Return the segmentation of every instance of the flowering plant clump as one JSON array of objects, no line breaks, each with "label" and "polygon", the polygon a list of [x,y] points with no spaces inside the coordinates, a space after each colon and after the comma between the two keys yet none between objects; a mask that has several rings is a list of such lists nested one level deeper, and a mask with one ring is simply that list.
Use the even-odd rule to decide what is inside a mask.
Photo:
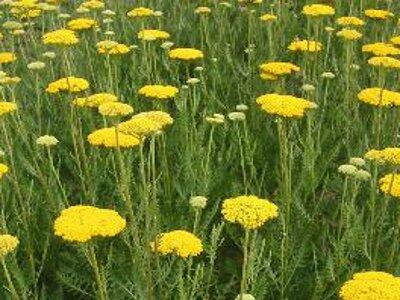
[{"label": "flowering plant clump", "polygon": [[392,275],[384,272],[369,271],[367,272],[362,272],[354,274],[353,278],[344,283],[340,290],[339,295],[342,300],[355,300],[370,299],[389,300],[400,299],[400,280]]},{"label": "flowering plant clump", "polygon": [[68,92],[72,93],[76,93],[84,91],[88,89],[89,87],[89,83],[86,79],[71,76],[70,77],[62,78],[53,82],[50,83],[46,89],[46,92],[53,94],[65,91]]},{"label": "flowering plant clump", "polygon": [[232,223],[236,223],[241,225],[247,229],[256,229],[260,227],[265,223],[270,220],[278,217],[278,207],[266,199],[261,199],[253,195],[247,196],[241,196],[227,199],[223,201],[222,210],[223,215],[226,220]]},{"label": "flowering plant clump", "polygon": [[266,94],[257,98],[256,102],[260,105],[262,110],[269,114],[275,115],[283,117],[294,118],[292,117],[298,118],[303,117],[306,111],[307,110],[314,109],[318,106],[315,103],[302,98],[298,98],[293,96],[288,95],[272,94]]},{"label": "flowering plant clump", "polygon": [[196,256],[200,255],[203,251],[203,246],[201,240],[193,234],[189,232],[182,230],[176,230],[161,234],[158,236],[155,242],[151,243],[151,246],[153,251],[162,255],[173,254],[185,259],[191,256]]},{"label": "flowering plant clump", "polygon": [[147,85],[141,88],[140,88],[138,92],[139,94],[149,98],[160,99],[169,99],[174,97],[178,94],[179,90],[176,87],[168,85]]},{"label": "flowering plant clump", "polygon": [[64,240],[70,242],[77,242],[82,243],[87,242],[96,237],[112,237],[123,231],[126,226],[126,221],[116,211],[109,209],[101,209],[93,206],[83,205],[76,205],[65,209],[61,213],[54,223],[54,231],[55,235],[60,237]]}]

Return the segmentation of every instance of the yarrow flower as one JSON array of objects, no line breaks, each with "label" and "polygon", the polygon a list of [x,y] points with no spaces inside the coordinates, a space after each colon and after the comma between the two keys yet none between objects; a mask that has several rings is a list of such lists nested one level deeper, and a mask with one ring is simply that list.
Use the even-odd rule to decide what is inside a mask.
[{"label": "yarrow flower", "polygon": [[95,28],[98,26],[97,21],[93,20],[94,19],[83,18],[79,18],[69,21],[67,24],[68,29],[76,31],[86,30]]},{"label": "yarrow flower", "polygon": [[362,46],[362,52],[371,53],[376,56],[381,56],[396,55],[400,55],[400,50],[393,46],[394,45],[379,42],[378,43],[368,44]]},{"label": "yarrow flower", "polygon": [[98,108],[99,112],[101,115],[110,117],[125,116],[132,114],[134,110],[133,109],[131,105],[119,102],[108,102],[101,104]]},{"label": "yarrow flower", "polygon": [[400,69],[400,60],[391,57],[385,56],[376,56],[374,57],[373,57],[368,60],[368,64],[379,67],[389,68],[396,69]]},{"label": "yarrow flower", "polygon": [[373,88],[369,88],[365,89],[360,92],[359,92],[357,96],[359,100],[365,103],[375,106],[399,106],[400,104],[400,93],[388,90],[375,87]]},{"label": "yarrow flower", "polygon": [[315,17],[330,16],[335,14],[335,9],[332,7],[328,5],[318,4],[313,4],[311,5],[307,5],[303,7],[302,12],[305,15],[311,17]]},{"label": "yarrow flower", "polygon": [[135,147],[141,144],[141,139],[137,136],[125,134],[121,132],[115,127],[108,128],[103,128],[95,131],[88,135],[88,142],[93,146],[102,146],[108,148],[130,148]]},{"label": "yarrow flower", "polygon": [[73,30],[65,29],[61,29],[57,30],[46,33],[42,36],[42,40],[44,44],[54,45],[61,46],[70,46],[78,43],[79,41],[78,37],[77,37],[75,32]]},{"label": "yarrow flower", "polygon": [[336,20],[336,23],[341,26],[362,26],[366,23],[363,20],[357,17],[351,16],[343,16],[345,17],[341,17]]},{"label": "yarrow flower", "polygon": [[311,40],[294,40],[288,47],[288,49],[291,51],[311,52],[318,52],[322,50],[322,44],[319,42]]},{"label": "yarrow flower", "polygon": [[73,101],[73,104],[80,107],[85,107],[96,108],[105,103],[112,102],[117,102],[118,100],[117,96],[114,95],[109,93],[98,93],[82,98],[78,98]]},{"label": "yarrow flower", "polygon": [[118,125],[118,129],[123,133],[130,135],[136,136],[143,137],[155,134],[162,131],[165,127],[173,123],[173,119],[168,113],[160,111],[148,111],[134,115],[131,119],[121,123]]},{"label": "yarrow flower", "polygon": [[379,180],[379,185],[380,189],[385,195],[389,195],[396,198],[400,197],[400,174],[392,173],[386,175]]},{"label": "yarrow flower", "polygon": [[266,79],[271,78],[270,80],[278,77],[279,76],[285,75],[300,71],[300,67],[294,64],[286,62],[267,62],[269,63],[264,63],[259,66],[261,73],[261,78]]},{"label": "yarrow flower", "polygon": [[146,85],[139,89],[138,94],[146,97],[156,99],[169,99],[175,97],[178,93],[179,92],[178,88],[168,85]]},{"label": "yarrow flower", "polygon": [[0,163],[0,180],[9,170],[9,169],[7,165]]},{"label": "yarrow flower", "polygon": [[262,110],[269,114],[292,118],[293,117],[299,118],[304,116],[305,111],[310,109],[314,109],[318,106],[315,103],[302,98],[298,98],[290,95],[270,94],[266,94],[257,98],[256,102],[260,105]]},{"label": "yarrow flower", "polygon": [[138,18],[154,16],[154,12],[152,9],[143,7],[139,7],[131,10],[127,13],[127,16],[131,18]]},{"label": "yarrow flower", "polygon": [[168,39],[170,36],[170,34],[168,32],[160,30],[150,29],[144,29],[138,32],[138,37],[139,39],[147,41],[162,40]]},{"label": "yarrow flower", "polygon": [[116,211],[109,209],[101,209],[93,206],[81,205],[76,205],[65,209],[61,213],[54,223],[54,229],[55,235],[60,237],[66,241],[83,243],[87,242],[96,237],[112,237],[120,233],[126,226],[126,221]]},{"label": "yarrow flower", "polygon": [[0,258],[3,258],[8,254],[14,251],[19,244],[19,240],[17,237],[7,234],[4,234],[0,235]]},{"label": "yarrow flower", "polygon": [[356,40],[360,39],[362,36],[362,34],[356,30],[354,29],[350,29],[346,28],[337,32],[336,35],[341,38],[345,40],[353,41]]},{"label": "yarrow flower", "polygon": [[224,200],[222,206],[222,213],[225,219],[230,222],[239,224],[247,229],[256,229],[264,225],[268,221],[274,219],[278,217],[278,207],[274,204],[266,199],[261,199],[253,195],[247,196],[241,196]]},{"label": "yarrow flower", "polygon": [[342,300],[362,300],[366,299],[377,300],[391,300],[400,299],[400,279],[390,274],[384,272],[372,271],[367,271],[354,274],[353,278],[344,283],[340,290],[339,295]]},{"label": "yarrow flower", "polygon": [[365,154],[365,158],[369,160],[375,161],[380,164],[400,165],[400,148],[393,147],[391,148],[387,148],[380,150],[373,149],[369,151]]},{"label": "yarrow flower", "polygon": [[394,14],[389,11],[385,10],[373,9],[368,9],[366,10],[365,11],[365,16],[367,16],[369,18],[379,20],[385,20],[389,18],[394,17]]},{"label": "yarrow flower", "polygon": [[59,142],[57,138],[53,136],[48,135],[44,135],[36,139],[37,146],[38,145],[48,147],[54,146],[58,144]]},{"label": "yarrow flower", "polygon": [[118,55],[122,55],[128,53],[131,49],[130,47],[124,44],[121,44],[117,42],[108,40],[104,40],[106,41],[101,41],[96,44],[97,48],[99,54]]},{"label": "yarrow flower", "polygon": [[10,52],[0,52],[0,65],[3,64],[7,64],[13,62],[17,59],[14,53]]},{"label": "yarrow flower", "polygon": [[2,116],[9,113],[14,111],[17,110],[17,104],[16,104],[12,102],[0,101],[0,116]]},{"label": "yarrow flower", "polygon": [[261,16],[260,17],[259,19],[264,22],[270,22],[274,21],[278,19],[276,15],[270,14],[265,14]]},{"label": "yarrow flower", "polygon": [[168,52],[168,56],[172,59],[174,59],[186,61],[201,59],[204,57],[203,51],[192,48],[176,48],[174,49],[173,49]]},{"label": "yarrow flower", "polygon": [[203,251],[203,246],[201,240],[193,234],[189,232],[182,230],[176,230],[169,232],[160,234],[155,241],[151,243],[151,247],[153,251],[162,255],[173,254],[185,259],[191,256],[196,256],[200,255]]},{"label": "yarrow flower", "polygon": [[65,91],[72,93],[75,93],[83,91],[89,88],[89,83],[86,79],[71,76],[70,77],[62,78],[51,83],[50,83],[46,89],[46,92],[53,94]]}]

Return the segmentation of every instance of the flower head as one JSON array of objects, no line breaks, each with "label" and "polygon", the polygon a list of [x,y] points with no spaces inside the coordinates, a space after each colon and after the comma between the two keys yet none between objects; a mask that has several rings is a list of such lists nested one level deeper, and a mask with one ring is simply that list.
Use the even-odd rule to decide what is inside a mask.
[{"label": "flower head", "polygon": [[360,92],[359,92],[357,96],[359,100],[365,103],[375,106],[392,106],[392,105],[396,106],[400,105],[400,93],[391,91],[384,89],[378,88],[374,87],[376,88],[369,88],[365,89]]},{"label": "flower head", "polygon": [[46,89],[46,92],[53,94],[65,91],[72,93],[76,93],[79,92],[84,91],[89,88],[89,84],[87,80],[81,78],[70,76],[71,77],[62,78],[53,82],[50,83]]},{"label": "flower head", "polygon": [[122,116],[126,116],[132,114],[134,110],[132,106],[131,105],[119,102],[107,102],[98,106],[99,113],[104,116],[113,117]]},{"label": "flower head", "polygon": [[186,61],[201,59],[204,57],[203,51],[192,48],[176,48],[169,51],[168,54],[171,59],[174,59]]},{"label": "flower head", "polygon": [[256,229],[260,227],[265,223],[270,220],[276,218],[278,215],[278,207],[274,204],[266,199],[261,199],[253,195],[247,196],[241,196],[224,200],[222,207],[222,214],[226,220],[232,223],[236,223],[241,225],[247,229]]},{"label": "flower head", "polygon": [[173,254],[185,259],[191,256],[196,256],[200,255],[203,251],[203,246],[201,240],[193,234],[189,232],[182,230],[175,230],[170,232],[160,234],[157,238],[151,245],[153,251],[162,255]]},{"label": "flower head", "polygon": [[0,258],[3,258],[8,254],[15,250],[19,243],[19,241],[17,237],[7,234],[4,234],[0,235]]},{"label": "flower head", "polygon": [[256,102],[260,105],[262,110],[269,114],[276,115],[283,117],[303,117],[306,110],[313,109],[317,107],[315,103],[302,98],[298,98],[290,95],[270,94],[266,94],[257,98]]},{"label": "flower head", "polygon": [[59,46],[70,46],[78,43],[79,41],[78,37],[77,37],[75,32],[73,30],[65,29],[61,29],[57,30],[46,33],[42,36],[42,40],[44,44],[54,45]]},{"label": "flower head", "polygon": [[108,148],[130,148],[135,147],[141,144],[141,139],[136,136],[132,135],[128,135],[121,132],[115,126],[110,128],[105,128],[97,130],[88,135],[88,142],[93,146],[100,146]]},{"label": "flower head", "polygon": [[335,14],[335,9],[332,7],[328,5],[318,4],[313,4],[311,5],[305,5],[303,8],[302,13],[307,16],[311,17],[315,17],[330,16]]},{"label": "flower head", "polygon": [[339,295],[342,300],[361,300],[368,299],[391,300],[400,299],[400,279],[390,274],[383,272],[372,271],[363,272],[354,274],[353,278],[344,283],[340,290]]},{"label": "flower head", "polygon": [[289,50],[292,51],[311,52],[318,52],[322,50],[322,44],[319,42],[311,40],[295,40],[297,41],[293,41],[288,47]]},{"label": "flower head", "polygon": [[150,29],[144,29],[138,32],[138,37],[139,39],[147,41],[162,40],[168,39],[170,36],[170,34],[168,32],[160,30]]},{"label": "flower head", "polygon": [[42,146],[49,147],[57,145],[59,142],[57,138],[53,136],[48,135],[44,135],[36,139],[36,142],[37,144]]},{"label": "flower head", "polygon": [[141,88],[140,88],[138,92],[139,94],[149,98],[158,99],[169,99],[174,97],[178,94],[179,90],[176,87],[168,85],[147,85]]},{"label": "flower head", "polygon": [[76,205],[65,209],[61,213],[54,223],[54,231],[56,236],[59,236],[66,241],[73,242],[87,242],[96,237],[112,237],[120,233],[126,226],[126,221],[116,211],[109,209],[101,209],[93,206],[81,205]]}]

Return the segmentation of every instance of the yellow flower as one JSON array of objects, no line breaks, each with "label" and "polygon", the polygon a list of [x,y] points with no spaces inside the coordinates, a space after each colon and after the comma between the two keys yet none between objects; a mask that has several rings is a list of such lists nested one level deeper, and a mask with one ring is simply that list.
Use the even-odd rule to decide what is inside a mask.
[{"label": "yellow flower", "polygon": [[373,55],[378,56],[398,55],[400,54],[400,50],[393,46],[394,45],[378,42],[380,43],[367,44],[362,47],[362,52],[372,53]]},{"label": "yellow flower", "polygon": [[391,57],[383,56],[377,56],[369,59],[368,62],[371,65],[381,67],[389,68],[400,69],[400,60]]},{"label": "yellow flower", "polygon": [[67,23],[67,27],[71,30],[77,31],[91,29],[95,28],[98,26],[96,21],[92,19],[84,18],[79,18],[70,21]]},{"label": "yellow flower", "polygon": [[376,88],[368,88],[363,90],[357,95],[359,100],[368,104],[375,106],[389,106],[393,105],[396,106],[400,105],[400,93],[387,90],[374,87]]},{"label": "yellow flower", "polygon": [[366,11],[365,9],[365,14],[368,18],[381,20],[385,20],[394,16],[394,14],[389,11],[385,10],[371,9],[367,9]]},{"label": "yellow flower", "polygon": [[0,178],[2,178],[9,170],[8,166],[7,166],[4,164],[0,163]]},{"label": "yellow flower", "polygon": [[130,105],[124,103],[118,102],[107,102],[102,104],[98,107],[98,109],[100,114],[104,116],[112,117],[121,116],[126,116],[133,113],[133,107]]},{"label": "yellow flower", "polygon": [[162,99],[169,99],[174,97],[178,94],[179,90],[176,87],[168,85],[147,85],[141,88],[140,88],[138,92],[139,94],[149,98]]},{"label": "yellow flower", "polygon": [[85,79],[71,76],[70,77],[62,78],[51,83],[50,83],[46,89],[46,92],[51,93],[58,93],[64,91],[70,92],[71,93],[75,93],[83,91],[89,88],[89,83]]},{"label": "yellow flower", "polygon": [[17,110],[17,104],[11,102],[1,101],[0,102],[0,116],[2,116],[9,113],[14,111]]},{"label": "yellow flower", "polygon": [[104,8],[105,5],[104,2],[96,0],[90,0],[82,3],[80,7],[93,10],[100,9]]},{"label": "yellow flower", "polygon": [[73,101],[73,104],[80,107],[85,107],[96,108],[105,103],[112,102],[117,102],[118,100],[117,96],[114,95],[109,93],[98,93],[87,97],[82,98],[78,98]]},{"label": "yellow flower", "polygon": [[191,60],[202,59],[204,56],[203,52],[199,50],[192,48],[176,48],[172,50],[170,50],[168,54],[171,59],[175,59],[187,61]]},{"label": "yellow flower", "polygon": [[266,94],[257,98],[256,102],[260,105],[262,110],[269,114],[276,115],[283,117],[296,118],[303,117],[306,110],[315,108],[318,106],[314,103],[302,98],[298,98],[290,95],[270,94]]},{"label": "yellow flower", "polygon": [[208,7],[198,7],[195,9],[195,13],[198,14],[209,14],[211,13],[211,9]]},{"label": "yellow flower", "polygon": [[171,36],[170,35],[168,32],[160,30],[148,29],[144,29],[138,32],[138,38],[147,41],[160,40],[167,39]]},{"label": "yellow flower", "polygon": [[380,189],[385,195],[389,195],[393,197],[400,197],[400,174],[390,173],[392,174],[388,174],[379,180],[379,183]]},{"label": "yellow flower", "polygon": [[388,273],[375,271],[368,271],[354,274],[352,279],[344,283],[340,290],[339,295],[342,300],[368,300],[366,299],[375,300],[393,300],[400,299],[400,279]]},{"label": "yellow flower", "polygon": [[127,53],[130,51],[130,47],[124,44],[121,44],[114,41],[106,40],[105,41],[101,41],[97,43],[97,49],[99,54],[118,55],[122,55]]},{"label": "yellow flower", "polygon": [[118,129],[123,133],[130,135],[138,136],[142,137],[150,135],[155,134],[161,131],[167,126],[173,124],[173,119],[168,113],[160,111],[150,111],[148,112],[144,112],[133,116],[130,120],[123,122],[119,124]]},{"label": "yellow flower", "polygon": [[88,142],[93,146],[102,146],[108,148],[118,148],[116,147],[125,148],[131,148],[140,145],[141,139],[136,136],[132,135],[128,135],[121,132],[115,126],[110,128],[103,128],[95,131],[88,135]]},{"label": "yellow flower", "polygon": [[362,26],[366,23],[363,20],[357,17],[351,16],[343,16],[345,17],[341,17],[336,20],[336,23],[341,26]]},{"label": "yellow flower", "polygon": [[398,46],[399,44],[400,46],[400,36],[395,36],[391,38],[390,41],[391,43]]},{"label": "yellow flower", "polygon": [[266,199],[261,199],[253,195],[247,196],[241,196],[224,200],[222,206],[222,213],[225,219],[230,222],[235,223],[242,225],[245,229],[256,229],[262,226],[268,221],[272,219],[277,218],[278,214],[278,207],[274,204]]},{"label": "yellow flower", "polygon": [[400,148],[389,147],[382,150],[379,150],[373,149],[369,151],[364,155],[366,159],[375,161],[380,164],[400,165]]},{"label": "yellow flower", "polygon": [[322,50],[322,44],[319,42],[311,40],[295,40],[297,41],[293,41],[289,46],[288,49],[292,51],[315,52],[318,52]]},{"label": "yellow flower", "polygon": [[185,259],[191,256],[196,256],[200,255],[203,251],[203,246],[201,240],[191,233],[183,230],[176,230],[169,232],[160,234],[157,238],[151,245],[152,250],[162,255],[173,254]]},{"label": "yellow flower", "polygon": [[314,4],[310,5],[307,5],[303,7],[302,13],[307,16],[312,17],[330,16],[335,14],[335,9],[332,7],[328,5],[318,4]]},{"label": "yellow flower", "polygon": [[112,237],[120,233],[126,226],[126,221],[116,211],[109,209],[101,209],[93,206],[81,205],[76,205],[65,209],[61,213],[54,223],[54,231],[56,236],[59,236],[66,241],[73,242],[87,242],[96,237]]},{"label": "yellow flower", "polygon": [[16,56],[11,52],[0,52],[0,64],[5,64],[13,62],[16,60]]},{"label": "yellow flower", "polygon": [[134,9],[133,9],[127,13],[127,16],[133,18],[143,17],[147,17],[154,16],[154,12],[152,9],[143,7],[139,7]]},{"label": "yellow flower", "polygon": [[356,30],[352,29],[345,28],[336,33],[337,36],[346,40],[352,41],[360,39],[362,36],[362,34]]},{"label": "yellow flower", "polygon": [[259,17],[261,18],[258,18],[262,21],[267,22],[271,22],[277,20],[277,16],[272,14],[265,14]]},{"label": "yellow flower", "polygon": [[17,237],[7,234],[4,234],[0,235],[0,257],[3,258],[8,254],[15,250],[19,243],[19,241]]},{"label": "yellow flower", "polygon": [[300,67],[294,64],[286,62],[268,62],[270,63],[265,63],[260,65],[259,67],[262,73],[261,75],[263,79],[267,79],[270,76],[273,80],[274,79],[278,76],[289,74],[300,71]]},{"label": "yellow flower", "polygon": [[76,44],[80,41],[79,40],[74,31],[67,29],[61,29],[53,31],[47,33],[42,36],[42,40],[44,44],[56,45],[63,46],[68,46]]}]

